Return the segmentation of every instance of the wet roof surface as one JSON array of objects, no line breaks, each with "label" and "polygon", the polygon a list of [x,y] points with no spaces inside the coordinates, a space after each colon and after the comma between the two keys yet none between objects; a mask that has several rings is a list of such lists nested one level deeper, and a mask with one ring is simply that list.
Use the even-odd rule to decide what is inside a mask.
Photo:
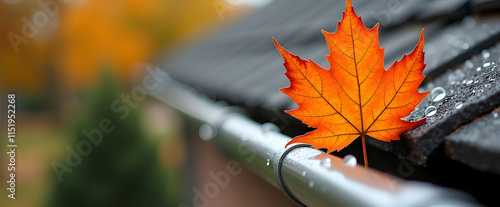
[{"label": "wet roof surface", "polygon": [[[369,144],[420,165],[425,165],[429,156],[441,145],[446,142],[446,147],[442,149],[450,158],[458,160],[478,170],[500,174],[500,170],[496,161],[500,159],[500,139],[497,126],[499,122],[492,111],[500,105],[500,43],[500,16],[491,11],[499,8],[499,1],[397,1],[401,4],[394,5],[393,1],[378,1],[361,0],[352,2],[357,14],[361,16],[367,27],[371,27],[380,21],[380,47],[386,47],[385,58],[386,68],[406,53],[411,52],[418,41],[421,29],[425,28],[426,41],[425,46],[426,79],[420,90],[438,90],[435,94],[442,94],[436,87],[441,87],[446,94],[434,102],[430,94],[407,119],[414,120],[427,117],[427,122],[401,135],[403,142],[386,143],[371,139]],[[211,39],[183,53],[163,60],[162,67],[175,79],[201,90],[208,96],[216,100],[225,100],[234,105],[242,105],[250,109],[251,113],[267,113],[295,107],[293,101],[277,89],[289,86],[289,82],[284,73],[283,60],[273,45],[271,37],[275,37],[280,44],[288,50],[304,59],[311,59],[325,68],[329,68],[325,56],[329,53],[321,29],[334,32],[345,6],[344,1],[327,1],[277,0],[216,35]],[[474,153],[480,153],[482,162],[477,162]],[[429,116],[435,108],[435,114]]]}]

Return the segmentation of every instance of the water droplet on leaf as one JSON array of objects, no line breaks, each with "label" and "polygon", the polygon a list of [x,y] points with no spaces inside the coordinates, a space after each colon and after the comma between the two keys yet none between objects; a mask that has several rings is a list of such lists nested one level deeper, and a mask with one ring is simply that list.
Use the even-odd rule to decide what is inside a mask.
[{"label": "water droplet on leaf", "polygon": [[458,109],[462,108],[463,107],[463,103],[462,102],[459,102],[455,103],[455,108]]}]

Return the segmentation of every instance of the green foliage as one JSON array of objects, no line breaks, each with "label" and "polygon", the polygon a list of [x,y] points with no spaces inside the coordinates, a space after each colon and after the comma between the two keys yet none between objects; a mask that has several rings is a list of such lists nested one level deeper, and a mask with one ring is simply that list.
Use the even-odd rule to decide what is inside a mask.
[{"label": "green foliage", "polygon": [[[110,72],[105,72],[97,89],[92,91],[86,101],[86,106],[75,127],[73,140],[70,147],[76,150],[79,142],[89,139],[83,134],[81,130],[99,129],[99,123],[104,119],[109,119],[115,128],[111,133],[103,133],[102,143],[92,146],[92,151],[86,156],[82,156],[82,162],[77,166],[72,168],[72,172],[65,173],[62,182],[54,179],[56,183],[48,206],[171,206],[176,204],[166,199],[167,182],[164,171],[159,162],[157,148],[149,141],[141,128],[137,111],[131,108],[130,113],[122,120],[110,107],[115,100],[120,98],[124,92]],[[60,163],[67,163],[63,158]]]}]

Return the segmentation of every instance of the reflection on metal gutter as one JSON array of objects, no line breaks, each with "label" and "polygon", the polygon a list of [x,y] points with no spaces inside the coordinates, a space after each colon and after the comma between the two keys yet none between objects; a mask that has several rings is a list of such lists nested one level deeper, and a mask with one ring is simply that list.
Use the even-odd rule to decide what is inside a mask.
[{"label": "reflection on metal gutter", "polygon": [[[283,161],[282,172],[283,180],[295,197],[307,206],[460,206],[476,206],[474,199],[463,192],[445,188],[426,183],[411,181],[406,181],[372,169],[367,169],[359,165],[345,165],[341,158],[310,148],[297,148],[287,155]],[[281,134],[272,124],[261,125],[239,113],[235,108],[219,105],[210,100],[199,95],[193,90],[169,78],[165,78],[160,86],[151,95],[181,112],[200,125],[200,137],[217,143],[221,150],[249,168],[263,179],[279,189],[277,174],[279,159],[285,150],[284,146],[291,138]]]}]

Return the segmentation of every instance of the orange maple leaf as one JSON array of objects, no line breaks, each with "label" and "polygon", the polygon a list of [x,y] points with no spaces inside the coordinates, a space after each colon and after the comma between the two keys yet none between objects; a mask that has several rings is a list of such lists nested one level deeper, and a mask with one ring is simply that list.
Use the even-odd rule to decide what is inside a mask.
[{"label": "orange maple leaf", "polygon": [[405,121],[400,118],[407,117],[429,92],[419,93],[417,90],[424,78],[422,72],[425,67],[423,50],[424,40],[423,29],[419,42],[412,53],[403,56],[402,61],[396,61],[388,70],[384,69],[384,48],[379,48],[378,28],[379,24],[371,29],[365,27],[360,17],[356,15],[351,4],[351,0],[347,0],[346,9],[336,31],[332,34],[322,30],[326,40],[331,54],[326,56],[331,68],[325,69],[310,60],[306,61],[290,53],[278,44],[273,37],[274,43],[284,59],[285,73],[291,83],[290,87],[279,90],[294,100],[299,107],[287,112],[309,126],[318,129],[297,137],[288,142],[287,146],[293,143],[305,143],[310,144],[317,148],[326,148],[329,152],[341,150],[361,135],[363,147],[365,166],[367,166],[365,135],[384,141],[399,140],[399,135],[425,121],[425,119],[414,122]]}]

